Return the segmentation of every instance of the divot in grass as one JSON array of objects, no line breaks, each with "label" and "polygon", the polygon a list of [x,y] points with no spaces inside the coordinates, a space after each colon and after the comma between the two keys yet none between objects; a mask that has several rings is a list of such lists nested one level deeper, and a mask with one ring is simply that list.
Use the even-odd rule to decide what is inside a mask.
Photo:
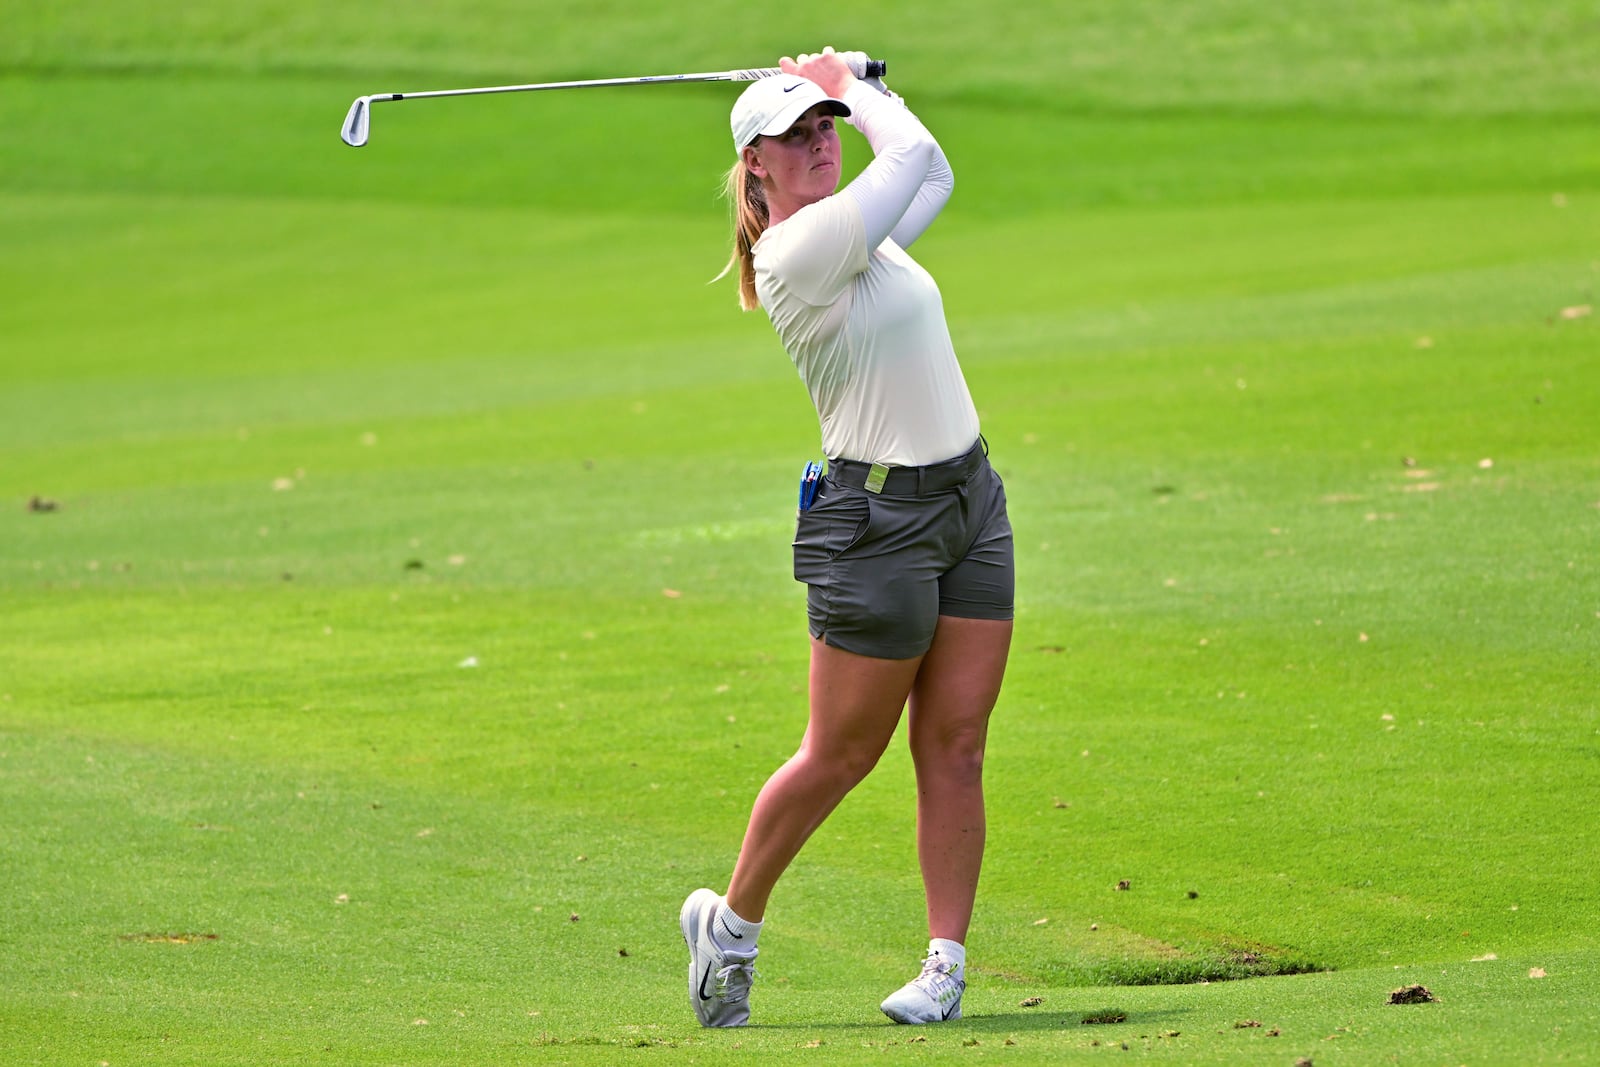
[{"label": "divot in grass", "polygon": [[1394,1005],[1436,1003],[1438,999],[1426,986],[1419,984],[1413,984],[1393,991],[1389,994],[1388,1003]]}]

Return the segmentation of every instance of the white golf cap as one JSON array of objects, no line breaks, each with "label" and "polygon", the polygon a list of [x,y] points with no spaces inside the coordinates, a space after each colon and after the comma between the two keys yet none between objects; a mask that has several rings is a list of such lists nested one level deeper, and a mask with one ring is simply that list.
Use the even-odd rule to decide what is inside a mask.
[{"label": "white golf cap", "polygon": [[773,136],[785,132],[805,113],[820,103],[828,103],[834,115],[843,117],[850,114],[850,108],[840,100],[829,96],[814,81],[794,75],[782,74],[761,79],[751,84],[736,101],[731,112],[731,126],[736,152],[751,144],[758,136]]}]

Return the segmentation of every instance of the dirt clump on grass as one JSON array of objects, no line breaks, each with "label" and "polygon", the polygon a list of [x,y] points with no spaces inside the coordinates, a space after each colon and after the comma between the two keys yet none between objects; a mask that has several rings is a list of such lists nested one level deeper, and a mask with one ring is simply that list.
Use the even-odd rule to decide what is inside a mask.
[{"label": "dirt clump on grass", "polygon": [[1437,1002],[1437,997],[1426,987],[1420,984],[1414,984],[1392,991],[1389,995],[1388,1004],[1408,1004],[1431,1003]]}]

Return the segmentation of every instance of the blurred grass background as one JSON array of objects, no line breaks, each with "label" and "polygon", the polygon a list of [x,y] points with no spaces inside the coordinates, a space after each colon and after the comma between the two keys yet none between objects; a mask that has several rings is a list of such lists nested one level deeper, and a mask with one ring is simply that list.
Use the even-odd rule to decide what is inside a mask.
[{"label": "blurred grass background", "polygon": [[[607,1062],[640,1042],[717,1063],[745,1056],[968,1055],[1009,1038],[1028,1063],[1099,1054],[1091,1039],[1181,1061],[1584,1058],[1595,1046],[1593,827],[1577,814],[1596,793],[1600,373],[1591,316],[1599,275],[1597,14],[1589,3],[1016,4],[981,16],[953,3],[764,16],[741,6],[429,4],[379,11],[284,2],[154,10],[103,1],[8,12],[0,59],[0,847],[16,905],[0,923],[0,1037],[16,1062]],[[754,1031],[706,1036],[683,1009],[675,910],[688,888],[725,879],[751,797],[803,726],[803,594],[787,575],[793,480],[817,446],[814,416],[763,316],[739,316],[730,286],[706,284],[725,258],[726,86],[668,86],[379,105],[365,150],[335,140],[348,101],[368,92],[750,67],[826,43],[873,51],[955,161],[957,197],[917,254],[934,272],[1012,504],[1021,572],[1017,649],[990,745],[991,834],[966,1021],[911,1047],[872,1010],[921,950],[908,761],[899,747],[814,840],[775,899]],[[1413,979],[1442,993],[1441,1013],[1395,1019],[1383,994]],[[1127,986],[1310,968],[1337,971],[1239,984]],[[1078,1026],[1108,1004],[1130,1014],[1126,1026]],[[1288,1040],[1232,1027],[1250,1014]]]}]

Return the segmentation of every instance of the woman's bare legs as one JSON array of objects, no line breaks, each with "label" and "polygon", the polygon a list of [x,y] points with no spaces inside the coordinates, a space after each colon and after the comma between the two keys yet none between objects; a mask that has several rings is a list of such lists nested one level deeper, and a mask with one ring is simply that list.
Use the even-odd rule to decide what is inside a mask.
[{"label": "woman's bare legs", "polygon": [[809,675],[810,705],[808,725],[798,751],[767,782],[756,799],[725,900],[735,915],[751,922],[761,922],[772,888],[806,841],[846,795],[874,767],[892,737],[924,659],[889,660],[857,655],[813,639]]},{"label": "woman's bare legs", "polygon": [[988,719],[1000,692],[1012,635],[1012,622],[940,616],[932,646],[921,662],[910,695],[909,735],[918,788],[917,830],[918,850],[926,896],[930,937],[966,942],[984,850],[986,829],[982,774]]}]

